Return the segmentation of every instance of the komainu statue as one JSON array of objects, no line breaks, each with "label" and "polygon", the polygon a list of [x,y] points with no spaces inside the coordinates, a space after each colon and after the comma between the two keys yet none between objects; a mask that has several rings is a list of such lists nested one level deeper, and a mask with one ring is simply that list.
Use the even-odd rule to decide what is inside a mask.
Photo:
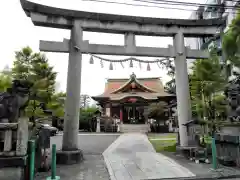
[{"label": "komainu statue", "polygon": [[232,122],[240,121],[240,79],[236,79],[236,80],[229,82],[226,88],[225,93],[225,94],[227,98],[229,108],[228,113],[228,120]]},{"label": "komainu statue", "polygon": [[24,110],[28,103],[30,95],[30,89],[33,85],[33,84],[27,81],[23,80],[13,80],[11,89],[9,87],[6,92],[0,93],[0,122],[6,122],[13,123],[18,121],[18,118],[24,114]]}]

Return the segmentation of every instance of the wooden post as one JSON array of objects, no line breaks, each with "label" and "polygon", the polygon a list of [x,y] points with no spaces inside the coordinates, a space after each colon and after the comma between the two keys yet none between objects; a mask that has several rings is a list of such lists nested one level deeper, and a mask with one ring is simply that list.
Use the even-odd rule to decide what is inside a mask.
[{"label": "wooden post", "polygon": [[123,122],[123,108],[124,107],[120,106],[120,120],[122,124]]}]

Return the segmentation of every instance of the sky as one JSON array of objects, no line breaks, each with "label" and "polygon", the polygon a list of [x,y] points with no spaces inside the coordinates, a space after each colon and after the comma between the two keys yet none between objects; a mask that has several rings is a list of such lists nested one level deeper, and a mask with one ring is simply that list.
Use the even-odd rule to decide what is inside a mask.
[{"label": "sky", "polygon": [[[17,51],[26,46],[30,46],[35,52],[39,52],[39,40],[62,41],[64,37],[70,39],[70,31],[66,30],[34,26],[30,19],[25,14],[20,4],[20,0],[7,0],[2,3],[0,7],[0,21],[2,26],[0,32],[0,42],[1,52],[0,69],[3,69],[7,65],[11,67],[14,60],[14,52]],[[129,68],[129,64],[124,64],[124,68],[119,64],[114,64],[114,70],[109,70],[109,64],[104,62],[104,68],[101,68],[100,61],[95,60],[93,65],[89,63],[90,55],[83,55],[82,62],[82,75],[81,94],[87,94],[93,96],[103,93],[105,83],[107,78],[129,78],[130,74],[135,73],[137,77],[161,77],[163,84],[170,79],[166,74],[166,70],[160,68],[156,65],[151,65],[151,71],[146,70],[146,65],[142,65],[141,70],[136,62],[133,68]],[[110,4],[78,0],[31,0],[31,1],[46,5],[68,9],[116,14],[126,15],[141,16],[168,18],[174,18],[187,19],[191,16],[191,11],[187,11],[179,10],[144,7],[139,7],[114,4]],[[68,54],[62,53],[45,53],[48,58],[51,65],[54,66],[54,70],[58,73],[57,80],[58,91],[66,91],[67,70],[68,58]],[[91,43],[99,44],[122,45],[124,44],[124,37],[122,35],[88,32],[84,32],[83,38]],[[152,37],[136,36],[136,45],[140,46],[155,47],[166,47],[170,44],[172,44],[172,37]],[[100,56],[110,59],[124,59],[124,56]],[[114,1],[140,4],[140,2],[135,2],[131,0],[110,0]],[[180,0],[187,2],[204,3],[206,0]],[[138,59],[153,60],[156,58],[138,57]],[[174,6],[174,7],[187,9],[187,7]],[[158,5],[163,7],[165,5]]]}]

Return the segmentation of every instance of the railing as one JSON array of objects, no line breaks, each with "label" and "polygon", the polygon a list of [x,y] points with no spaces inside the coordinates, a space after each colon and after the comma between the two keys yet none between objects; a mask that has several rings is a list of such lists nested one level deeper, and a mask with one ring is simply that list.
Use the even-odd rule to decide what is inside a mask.
[{"label": "railing", "polygon": [[21,156],[25,156],[27,153],[28,132],[28,123],[27,119],[24,119],[20,118],[18,122],[19,123],[0,123],[0,157],[6,157]]}]

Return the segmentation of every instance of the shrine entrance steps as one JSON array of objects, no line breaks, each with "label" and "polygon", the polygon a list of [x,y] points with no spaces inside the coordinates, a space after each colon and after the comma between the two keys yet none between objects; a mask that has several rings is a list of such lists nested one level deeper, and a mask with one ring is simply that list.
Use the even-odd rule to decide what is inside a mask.
[{"label": "shrine entrance steps", "polygon": [[137,132],[140,133],[148,133],[150,129],[150,128],[148,124],[120,124],[120,132],[125,133]]}]

